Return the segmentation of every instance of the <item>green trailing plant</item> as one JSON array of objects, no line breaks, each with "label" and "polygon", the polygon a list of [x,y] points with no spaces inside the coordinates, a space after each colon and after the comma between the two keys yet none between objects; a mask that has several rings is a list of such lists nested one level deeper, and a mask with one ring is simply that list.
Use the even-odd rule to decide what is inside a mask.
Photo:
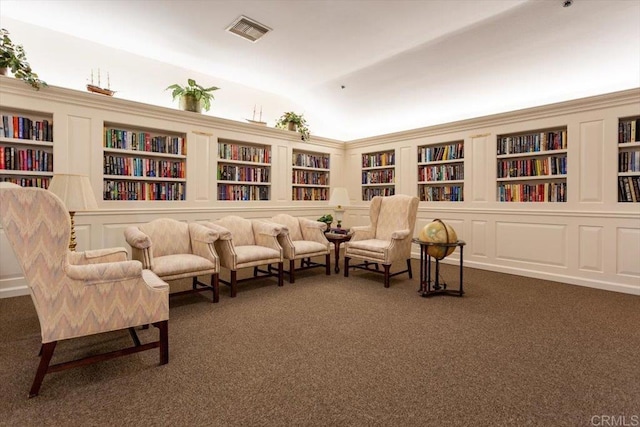
[{"label": "green trailing plant", "polygon": [[173,100],[180,97],[191,97],[199,104],[200,104],[205,111],[209,110],[211,106],[211,100],[215,99],[211,92],[221,89],[214,86],[206,88],[196,83],[195,79],[188,79],[186,87],[178,84],[174,84],[167,87],[166,90],[172,90],[172,94]]},{"label": "green trailing plant", "polygon": [[5,69],[10,70],[14,77],[22,80],[37,90],[48,85],[45,82],[39,79],[37,74],[34,73],[26,58],[26,54],[22,45],[15,45],[9,36],[9,31],[3,28],[0,31],[0,69]]},{"label": "green trailing plant", "polygon": [[316,220],[318,221],[327,224],[327,230],[328,230],[332,223],[334,219],[332,215],[330,214],[326,214]]},{"label": "green trailing plant", "polygon": [[[297,130],[301,135],[301,139],[305,141],[309,140],[310,136],[310,132],[303,114],[298,115],[294,112],[285,112],[276,122],[275,127],[281,129]],[[294,125],[294,129],[290,129],[290,123]]]}]

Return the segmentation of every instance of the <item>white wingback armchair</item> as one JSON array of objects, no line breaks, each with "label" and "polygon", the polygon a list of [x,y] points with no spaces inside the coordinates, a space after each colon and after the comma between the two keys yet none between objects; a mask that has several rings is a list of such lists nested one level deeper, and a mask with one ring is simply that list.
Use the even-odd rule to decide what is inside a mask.
[{"label": "white wingback armchair", "polygon": [[[40,362],[29,395],[36,397],[46,374],[153,348],[160,348],[160,364],[168,364],[168,320],[169,316],[168,285],[149,270],[144,270],[139,261],[127,261],[127,252],[123,247],[82,252],[69,252],[71,225],[70,217],[62,201],[50,191],[37,188],[0,188],[0,215],[4,231],[22,269],[40,322],[42,342]],[[135,346],[109,353],[89,356],[69,362],[49,366],[58,341],[128,328]],[[158,341],[141,345],[133,327],[152,324],[160,330]]]},{"label": "white wingback armchair", "polygon": [[[405,195],[396,195],[384,197],[376,196],[371,200],[370,211],[370,225],[352,227],[353,236],[350,241],[345,244],[345,263],[344,276],[349,277],[349,268],[358,268],[379,273],[378,262],[384,266],[384,287],[390,287],[389,278],[406,272],[412,279],[411,261],[411,242],[413,237],[419,198]],[[406,260],[407,269],[391,274],[390,269],[392,263],[398,260]],[[350,258],[357,258],[365,261],[361,264],[349,266]]]}]

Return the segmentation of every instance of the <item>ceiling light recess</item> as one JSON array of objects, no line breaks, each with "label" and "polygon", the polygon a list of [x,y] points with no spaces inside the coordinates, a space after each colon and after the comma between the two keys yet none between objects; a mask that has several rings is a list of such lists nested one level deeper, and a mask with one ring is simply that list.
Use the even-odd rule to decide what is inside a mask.
[{"label": "ceiling light recess", "polygon": [[272,30],[272,29],[252,19],[242,15],[236,19],[233,23],[226,28],[226,31],[241,37],[254,43],[264,36],[266,34]]}]

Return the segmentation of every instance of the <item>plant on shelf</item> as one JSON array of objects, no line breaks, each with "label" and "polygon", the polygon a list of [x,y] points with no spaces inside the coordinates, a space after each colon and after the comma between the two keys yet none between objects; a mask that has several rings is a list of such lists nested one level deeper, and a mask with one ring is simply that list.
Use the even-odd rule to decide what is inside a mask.
[{"label": "plant on shelf", "polygon": [[9,31],[3,28],[0,31],[0,70],[5,70],[1,74],[5,74],[6,70],[10,70],[14,77],[22,80],[37,90],[48,85],[45,82],[39,79],[37,74],[33,72],[26,58],[26,54],[22,45],[15,45],[9,36]]},{"label": "plant on shelf", "polygon": [[294,131],[298,131],[301,135],[301,140],[306,141],[310,139],[310,133],[306,121],[302,114],[299,115],[294,112],[285,112],[277,121],[275,125],[276,128]]},{"label": "plant on shelf", "polygon": [[185,87],[178,84],[174,84],[167,87],[166,90],[172,89],[173,100],[179,97],[180,99],[180,106],[184,111],[201,112],[201,108],[208,112],[211,106],[211,100],[215,99],[211,92],[220,89],[214,86],[206,88],[196,83],[195,79],[188,79],[188,83]]}]

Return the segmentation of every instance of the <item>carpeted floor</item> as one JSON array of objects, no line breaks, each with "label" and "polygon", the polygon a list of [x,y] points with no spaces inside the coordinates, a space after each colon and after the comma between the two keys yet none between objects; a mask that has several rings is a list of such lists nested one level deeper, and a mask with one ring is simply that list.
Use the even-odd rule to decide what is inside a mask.
[{"label": "carpeted floor", "polygon": [[[29,296],[0,300],[0,425],[14,426],[163,425],[257,426],[476,426],[501,425],[579,426],[602,425],[603,414],[628,423],[640,419],[640,297],[472,269],[465,269],[465,297],[418,297],[418,280],[398,275],[385,290],[381,276],[355,271],[348,280],[341,275],[325,276],[321,268],[300,273],[295,284],[278,288],[272,279],[243,284],[234,300],[223,285],[219,304],[210,304],[210,296],[187,295],[170,299],[170,364],[158,367],[158,352],[154,350],[46,376],[39,397],[26,399],[37,366],[40,341],[39,324]],[[63,342],[57,347],[53,362],[129,344],[129,334],[125,331]],[[457,283],[457,268],[444,265],[443,278],[451,285]],[[156,337],[157,330],[140,331],[141,339]]]}]

